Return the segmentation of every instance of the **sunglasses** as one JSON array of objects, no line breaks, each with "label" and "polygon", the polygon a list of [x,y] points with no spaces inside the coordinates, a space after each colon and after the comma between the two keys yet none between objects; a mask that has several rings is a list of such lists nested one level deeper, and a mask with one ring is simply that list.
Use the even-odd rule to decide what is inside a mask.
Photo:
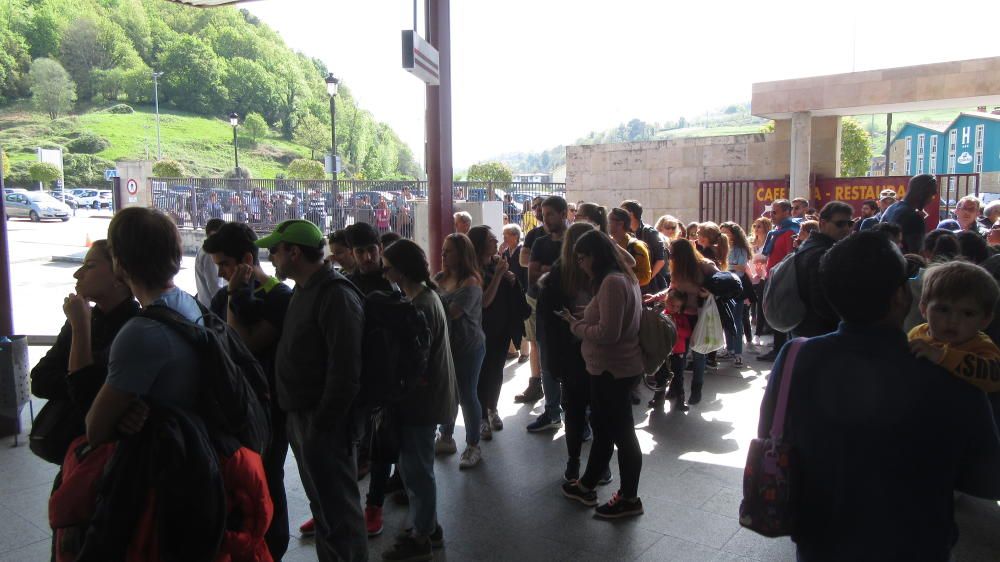
[{"label": "sunglasses", "polygon": [[844,220],[834,221],[833,224],[839,228],[850,227],[854,225],[856,221],[852,219],[853,220]]}]

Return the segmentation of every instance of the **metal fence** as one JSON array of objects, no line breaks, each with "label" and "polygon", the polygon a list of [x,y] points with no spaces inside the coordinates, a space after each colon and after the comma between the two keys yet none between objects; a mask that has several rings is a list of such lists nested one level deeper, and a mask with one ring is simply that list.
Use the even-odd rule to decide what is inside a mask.
[{"label": "metal fence", "polygon": [[[211,218],[247,223],[257,232],[270,232],[276,224],[288,219],[304,218],[313,222],[326,232],[339,229],[358,222],[367,222],[382,232],[395,232],[407,238],[414,238],[414,201],[427,198],[427,181],[357,180],[223,179],[219,178],[152,178],[149,185],[153,207],[167,213],[181,227],[201,228]],[[565,183],[529,183],[453,182],[453,200],[458,201],[502,201],[504,213],[509,221],[527,227],[536,224],[530,208],[531,201],[535,196],[565,195]]]}]

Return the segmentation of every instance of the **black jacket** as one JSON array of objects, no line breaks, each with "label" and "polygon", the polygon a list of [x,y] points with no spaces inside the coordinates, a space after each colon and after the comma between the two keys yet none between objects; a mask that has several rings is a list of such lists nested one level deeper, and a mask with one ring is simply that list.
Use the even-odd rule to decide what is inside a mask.
[{"label": "black jacket", "polygon": [[820,281],[819,267],[821,258],[832,247],[835,242],[832,238],[816,230],[797,251],[794,258],[800,298],[805,305],[806,315],[803,320],[793,331],[794,337],[814,337],[835,331],[838,327],[839,319],[823,292]]},{"label": "black jacket", "polygon": [[581,350],[581,341],[571,333],[569,324],[556,316],[555,311],[561,309],[572,310],[574,300],[563,292],[561,278],[561,259],[553,264],[554,265],[541,284],[536,311],[537,330],[539,339],[545,342],[546,352],[542,354],[543,367],[558,380],[568,380],[575,377],[584,377],[588,375]]},{"label": "black jacket", "polygon": [[[160,560],[214,561],[226,528],[226,500],[224,483],[216,450],[201,419],[196,415],[175,409],[152,405],[144,430],[119,442],[98,486],[97,507],[78,560],[82,562],[124,560],[128,546],[137,535],[156,536]],[[155,494],[154,529],[139,527],[151,491]],[[233,452],[233,443],[219,446],[224,454]]]},{"label": "black jacket", "polygon": [[[512,284],[505,280],[501,280],[497,288],[496,294],[490,305],[484,308],[482,322],[488,345],[492,342],[498,342],[506,338],[515,338],[524,334],[524,324],[523,319],[520,315],[521,309],[525,306],[524,291],[517,280]],[[484,268],[484,285],[491,283],[495,273],[495,266],[491,265]]]}]

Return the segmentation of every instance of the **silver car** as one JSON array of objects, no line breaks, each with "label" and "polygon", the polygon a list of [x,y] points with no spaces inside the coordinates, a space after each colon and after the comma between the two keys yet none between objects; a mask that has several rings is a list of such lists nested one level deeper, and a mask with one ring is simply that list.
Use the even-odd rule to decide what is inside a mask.
[{"label": "silver car", "polygon": [[38,222],[44,219],[58,219],[64,221],[70,220],[71,210],[67,205],[46,193],[34,192],[20,193],[16,192],[5,195],[5,213],[8,220],[13,217],[29,218],[34,222]]}]

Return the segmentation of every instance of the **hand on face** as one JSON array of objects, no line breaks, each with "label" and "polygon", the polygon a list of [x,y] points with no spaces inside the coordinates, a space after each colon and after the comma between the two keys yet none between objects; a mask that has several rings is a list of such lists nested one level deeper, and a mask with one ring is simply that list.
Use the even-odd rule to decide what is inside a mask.
[{"label": "hand on face", "polygon": [[63,306],[63,310],[72,328],[77,329],[89,326],[91,317],[91,309],[87,300],[77,294],[70,293],[64,300]]},{"label": "hand on face", "polygon": [[234,292],[248,285],[251,277],[253,274],[253,269],[249,264],[240,263],[237,266],[228,283],[228,288],[230,292]]}]

